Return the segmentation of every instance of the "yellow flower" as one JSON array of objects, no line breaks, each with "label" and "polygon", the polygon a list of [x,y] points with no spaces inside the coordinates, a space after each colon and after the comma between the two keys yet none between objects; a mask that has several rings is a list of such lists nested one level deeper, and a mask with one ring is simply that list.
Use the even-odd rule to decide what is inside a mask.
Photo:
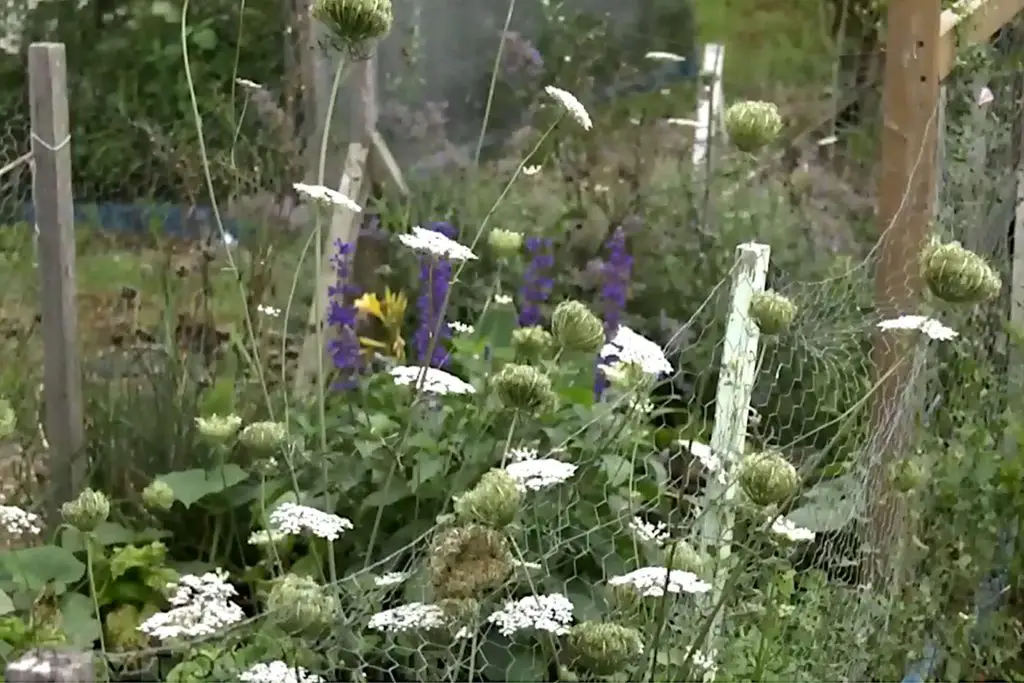
[{"label": "yellow flower", "polygon": [[364,293],[353,304],[359,313],[366,316],[371,316],[379,320],[383,323],[385,320],[384,312],[381,302],[375,293]]},{"label": "yellow flower", "polygon": [[402,292],[394,293],[387,287],[385,292],[382,321],[389,330],[395,330],[400,328],[404,318],[408,303],[406,295]]}]

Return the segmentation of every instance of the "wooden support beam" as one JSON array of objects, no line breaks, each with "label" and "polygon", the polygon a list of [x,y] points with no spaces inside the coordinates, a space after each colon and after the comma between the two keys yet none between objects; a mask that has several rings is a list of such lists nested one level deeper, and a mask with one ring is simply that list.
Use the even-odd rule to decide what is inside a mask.
[{"label": "wooden support beam", "polygon": [[[888,3],[887,56],[884,74],[883,99],[882,168],[878,210],[880,238],[876,276],[876,310],[884,319],[918,312],[921,287],[917,257],[928,239],[934,211],[937,170],[938,109],[941,85],[937,66],[941,9],[939,0],[901,0]],[[873,437],[869,448],[868,519],[865,541],[873,556],[864,579],[882,587],[890,585],[894,549],[902,540],[905,519],[904,498],[890,488],[887,474],[890,462],[902,453],[910,434],[913,415],[910,386],[913,380],[909,337],[877,332],[874,341],[872,357],[877,385],[873,406]]]},{"label": "wooden support beam", "polygon": [[985,42],[997,31],[1012,20],[1019,13],[1024,10],[1024,0],[961,0],[951,9],[942,12],[938,29],[939,41],[937,58],[937,71],[940,80],[948,76],[955,65],[958,50]]}]

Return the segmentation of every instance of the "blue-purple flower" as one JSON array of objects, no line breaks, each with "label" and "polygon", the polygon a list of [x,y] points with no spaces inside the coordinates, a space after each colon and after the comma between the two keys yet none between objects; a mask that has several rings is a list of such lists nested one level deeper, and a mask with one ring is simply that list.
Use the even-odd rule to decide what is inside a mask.
[{"label": "blue-purple flower", "polygon": [[[425,253],[420,256],[420,272],[421,292],[417,302],[419,325],[414,337],[414,343],[420,364],[431,367],[443,368],[447,365],[448,353],[444,343],[452,335],[449,327],[443,320],[445,303],[453,277],[453,263],[448,259]],[[436,222],[427,226],[429,230],[438,232],[453,240],[458,236],[458,229],[448,222]],[[431,345],[436,333],[437,337],[431,352]]]},{"label": "blue-purple flower", "polygon": [[626,304],[633,260],[627,249],[625,232],[621,227],[616,229],[606,244],[606,258],[603,264],[600,297],[606,337],[611,339],[618,330]]},{"label": "blue-purple flower", "polygon": [[520,304],[519,325],[525,327],[537,325],[542,322],[541,307],[550,297],[554,284],[552,273],[555,263],[551,239],[531,237],[526,240],[526,249],[530,259],[526,268],[520,290]]},{"label": "blue-purple flower", "polygon": [[351,283],[352,263],[354,252],[354,245],[337,240],[334,245],[335,251],[331,257],[331,263],[336,275],[336,283],[328,287],[328,308],[326,318],[326,326],[333,332],[328,341],[327,348],[334,366],[342,375],[339,385],[342,389],[354,386],[356,373],[361,369],[361,350],[356,330],[357,310],[352,302],[359,293],[359,287]]}]

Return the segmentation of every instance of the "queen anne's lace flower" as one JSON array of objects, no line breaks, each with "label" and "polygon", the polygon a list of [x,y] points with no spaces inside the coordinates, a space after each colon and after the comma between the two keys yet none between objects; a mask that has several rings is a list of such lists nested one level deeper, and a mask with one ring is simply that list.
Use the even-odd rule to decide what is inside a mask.
[{"label": "queen anne's lace flower", "polygon": [[522,490],[541,490],[565,482],[576,473],[579,466],[548,458],[509,463],[504,470],[514,479]]},{"label": "queen anne's lace flower", "polygon": [[566,596],[556,593],[537,596],[528,596],[518,600],[507,600],[501,609],[491,614],[488,618],[489,622],[496,625],[502,635],[509,637],[519,631],[530,629],[549,632],[558,635],[568,632],[568,626],[572,623],[574,606]]},{"label": "queen anne's lace flower", "polygon": [[278,660],[268,663],[258,663],[239,675],[239,680],[243,683],[325,683],[325,678],[311,673],[303,667],[292,667],[283,661]]},{"label": "queen anne's lace flower", "polygon": [[646,521],[639,517],[634,517],[629,526],[632,531],[640,540],[652,543],[660,547],[669,539],[670,535],[668,527],[664,522],[651,523]]},{"label": "queen anne's lace flower", "polygon": [[506,456],[507,462],[514,463],[537,459],[538,455],[538,450],[535,448],[521,447],[519,448],[512,448],[507,451]]},{"label": "queen anne's lace flower", "polygon": [[299,505],[294,503],[283,503],[270,513],[269,526],[271,530],[296,535],[304,533],[308,533],[319,538],[332,541],[337,540],[344,532],[353,529],[352,521],[334,514],[324,512],[312,507]]},{"label": "queen anne's lace flower", "polygon": [[815,532],[798,526],[787,518],[781,517],[774,520],[771,526],[771,532],[794,542],[811,541],[815,538]]},{"label": "queen anne's lace flower", "polygon": [[680,55],[675,53],[663,51],[649,51],[644,57],[654,61],[671,62],[679,63],[687,61],[686,57]]},{"label": "queen anne's lace flower", "polygon": [[706,593],[711,589],[711,585],[700,579],[695,573],[674,569],[670,570],[663,567],[645,567],[611,579],[607,582],[613,586],[631,586],[645,597],[662,597],[666,592],[676,594],[684,593],[695,594]]},{"label": "queen anne's lace flower", "polygon": [[174,591],[168,602],[173,606],[170,610],[156,613],[139,625],[138,630],[146,635],[162,640],[207,637],[243,620],[244,614],[240,606],[230,600],[238,594],[233,586],[227,582],[227,573],[221,570],[200,575],[185,575],[169,587]]},{"label": "queen anne's lace flower", "polygon": [[39,516],[15,506],[0,505],[0,524],[7,533],[14,536],[33,535],[41,533],[42,529],[42,521]]},{"label": "queen anne's lace flower", "polygon": [[375,578],[374,582],[377,587],[390,587],[398,585],[404,582],[409,578],[409,574],[405,572],[388,572]]},{"label": "queen anne's lace flower", "polygon": [[546,94],[556,101],[563,108],[567,114],[577,122],[580,126],[586,130],[592,130],[593,124],[590,115],[580,101],[572,94],[565,90],[552,86],[547,86],[545,89]]},{"label": "queen anne's lace flower", "polygon": [[671,373],[673,369],[662,348],[656,343],[637,333],[627,326],[620,325],[612,339],[601,349],[600,358],[608,360],[614,359],[626,363],[634,363],[647,373],[656,377]]},{"label": "queen anne's lace flower", "polygon": [[916,330],[933,340],[944,341],[949,341],[959,336],[958,332],[936,320],[922,315],[905,315],[898,318],[879,322],[878,327],[884,330]]},{"label": "queen anne's lace flower", "polygon": [[435,368],[416,366],[399,366],[390,370],[390,374],[393,378],[396,384],[403,386],[419,386],[420,376],[424,375],[421,387],[424,392],[446,395],[451,394],[472,394],[477,391],[472,385],[445,371]]},{"label": "queen anne's lace flower", "polygon": [[395,608],[382,611],[372,616],[368,623],[368,628],[373,630],[391,633],[400,633],[414,631],[435,630],[446,626],[448,621],[442,609],[438,606],[417,602],[413,602]]},{"label": "queen anne's lace flower", "polygon": [[264,87],[260,84],[251,80],[243,78],[236,78],[235,81],[236,84],[249,91],[261,91]]},{"label": "queen anne's lace flower", "polygon": [[447,323],[452,332],[462,335],[472,335],[475,330],[474,326],[454,320],[453,322]]},{"label": "queen anne's lace flower", "polygon": [[400,235],[399,240],[402,244],[418,252],[430,254],[437,257],[442,257],[451,261],[461,261],[474,260],[478,258],[469,248],[439,232],[417,226],[412,228],[412,233]]},{"label": "queen anne's lace flower", "polygon": [[347,196],[340,192],[321,185],[312,185],[301,183],[294,183],[293,187],[297,193],[317,203],[341,207],[346,209],[354,213],[358,213],[363,210],[359,205]]},{"label": "queen anne's lace flower", "polygon": [[710,476],[714,478],[720,483],[724,483],[725,479],[724,468],[721,458],[713,451],[709,445],[691,440],[683,439],[678,442],[681,446],[689,451],[705,469]]}]

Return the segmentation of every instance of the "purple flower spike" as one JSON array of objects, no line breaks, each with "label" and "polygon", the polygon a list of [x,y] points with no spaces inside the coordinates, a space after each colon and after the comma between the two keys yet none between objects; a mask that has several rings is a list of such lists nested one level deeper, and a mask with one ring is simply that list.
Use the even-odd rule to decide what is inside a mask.
[{"label": "purple flower spike", "polygon": [[350,282],[354,245],[338,241],[334,243],[335,251],[331,258],[331,263],[335,271],[337,279],[336,283],[328,288],[329,303],[325,323],[334,332],[329,340],[327,348],[334,366],[343,375],[337,386],[342,389],[353,387],[357,381],[355,376],[361,368],[361,351],[356,330],[357,310],[351,302],[359,293],[359,288]]},{"label": "purple flower spike", "polygon": [[[423,255],[420,259],[420,272],[421,292],[417,304],[420,322],[414,337],[414,343],[420,364],[440,368],[446,367],[449,356],[444,343],[451,335],[450,327],[443,321],[444,312],[442,308],[452,283],[453,269],[451,262],[446,259]],[[427,225],[427,229],[441,233],[452,239],[458,238],[458,229],[449,222],[435,222]],[[438,335],[438,339],[429,358],[428,354],[435,329]]]},{"label": "purple flower spike", "polygon": [[618,329],[626,304],[633,260],[626,247],[625,231],[621,228],[617,228],[605,246],[607,255],[602,271],[602,280],[600,296],[605,327],[606,337],[610,339]]},{"label": "purple flower spike", "polygon": [[528,237],[525,243],[530,259],[524,274],[523,282],[520,291],[520,304],[519,325],[525,327],[537,325],[542,322],[540,306],[548,300],[553,289],[554,281],[551,274],[555,264],[551,239]]}]

